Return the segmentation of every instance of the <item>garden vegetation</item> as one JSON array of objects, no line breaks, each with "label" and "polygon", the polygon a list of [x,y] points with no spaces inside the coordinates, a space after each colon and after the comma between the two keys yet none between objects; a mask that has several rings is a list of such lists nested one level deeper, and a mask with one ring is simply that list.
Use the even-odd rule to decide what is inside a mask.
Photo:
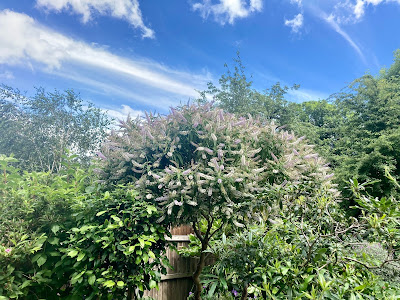
[{"label": "garden vegetation", "polygon": [[[198,257],[191,299],[400,299],[400,265],[399,261],[400,219],[399,195],[400,99],[400,52],[396,52],[393,65],[376,76],[366,74],[329,99],[296,104],[285,99],[290,88],[276,84],[262,93],[253,89],[238,55],[233,70],[228,69],[217,85],[210,83],[193,103],[176,107],[166,116],[147,114],[144,118],[121,120],[117,129],[102,111],[83,101],[73,91],[47,93],[40,88],[34,97],[23,96],[19,91],[3,86],[0,95],[0,299],[142,299],[144,290],[155,289],[169,264],[166,255],[170,227],[183,224],[192,226],[194,234],[188,247],[180,250],[181,255]],[[215,263],[206,266],[205,261],[210,255]]]}]

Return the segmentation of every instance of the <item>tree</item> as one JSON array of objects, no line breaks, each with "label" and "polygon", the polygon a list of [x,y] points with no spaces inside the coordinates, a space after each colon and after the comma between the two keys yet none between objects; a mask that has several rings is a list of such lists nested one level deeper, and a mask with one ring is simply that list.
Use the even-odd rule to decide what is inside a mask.
[{"label": "tree", "polygon": [[3,85],[0,90],[0,153],[8,155],[13,154],[20,162],[20,167],[26,170],[37,170],[56,171],[61,168],[61,158],[68,151],[77,154],[82,163],[87,163],[105,137],[110,122],[105,113],[90,103],[85,103],[73,90],[67,90],[63,93],[56,91],[52,93],[46,93],[44,89],[40,88],[36,90],[36,94],[32,97],[24,96],[19,91]]},{"label": "tree", "polygon": [[[329,188],[331,175],[323,160],[308,146],[288,132],[279,130],[273,123],[266,123],[250,118],[237,117],[220,109],[213,109],[211,102],[203,105],[188,105],[173,109],[167,117],[147,115],[145,120],[129,120],[121,123],[121,130],[110,135],[100,155],[103,160],[103,179],[110,184],[134,182],[139,192],[138,199],[155,202],[163,215],[160,220],[172,224],[190,224],[201,243],[200,259],[193,277],[196,288],[195,298],[199,300],[202,288],[199,277],[204,267],[206,252],[211,238],[227,225],[241,228],[252,218],[267,208],[264,203],[258,203],[258,195],[271,184],[284,185],[291,181],[294,185],[305,187],[299,193],[307,192],[312,196],[316,186]],[[205,228],[204,232],[200,228],[202,223]]]},{"label": "tree", "polygon": [[245,71],[245,67],[242,62],[239,52],[234,60],[234,71],[231,71],[227,64],[225,64],[227,71],[220,77],[219,82],[220,87],[215,86],[212,82],[208,82],[208,89],[204,91],[200,92],[200,102],[207,102],[207,98],[211,96],[218,106],[227,112],[234,113],[241,116],[246,116],[249,114],[255,117],[260,117],[265,120],[275,120],[278,124],[285,125],[291,120],[291,104],[284,98],[289,90],[295,90],[299,88],[299,85],[293,85],[293,87],[283,86],[278,82],[266,90],[262,93],[252,88],[252,81],[249,81]]}]

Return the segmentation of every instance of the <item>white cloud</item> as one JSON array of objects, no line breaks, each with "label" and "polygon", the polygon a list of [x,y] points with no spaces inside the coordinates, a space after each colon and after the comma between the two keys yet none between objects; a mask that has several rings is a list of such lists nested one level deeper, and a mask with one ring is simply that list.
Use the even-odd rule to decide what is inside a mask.
[{"label": "white cloud", "polygon": [[117,120],[126,120],[128,116],[128,114],[131,118],[135,118],[139,116],[143,116],[144,112],[139,110],[135,110],[130,107],[131,106],[125,105],[121,105],[120,107],[114,108],[102,108],[101,110],[105,112],[111,117]]},{"label": "white cloud", "polygon": [[86,82],[97,88],[96,83],[112,81],[116,89],[125,87],[139,93],[147,89],[147,94],[141,98],[148,104],[156,105],[152,99],[145,100],[149,93],[162,96],[166,95],[170,98],[186,100],[190,97],[194,97],[198,95],[195,89],[202,89],[211,78],[208,73],[196,74],[171,69],[159,63],[141,58],[125,58],[114,54],[98,46],[91,45],[82,41],[72,39],[43,26],[27,15],[13,12],[9,10],[2,10],[0,14],[0,65],[22,65],[40,69],[46,72],[58,74],[65,77],[71,77],[71,73],[80,74],[75,78],[78,83],[86,80],[81,78],[87,73]]},{"label": "white cloud", "polygon": [[303,25],[304,18],[302,13],[298,13],[293,19],[289,20],[285,20],[285,25],[291,27],[292,31],[292,32],[297,33]]},{"label": "white cloud", "polygon": [[93,14],[96,13],[103,15],[111,15],[112,17],[124,20],[128,22],[135,27],[141,29],[143,38],[144,37],[154,38],[154,31],[144,24],[138,0],[37,0],[37,6],[40,8],[44,8],[48,11],[53,11],[60,12],[64,10],[74,11],[74,13],[82,15],[82,21],[85,23],[92,19]]},{"label": "white cloud", "polygon": [[296,4],[300,7],[302,7],[302,0],[291,0],[289,1],[293,4]]},{"label": "white cloud", "polygon": [[215,20],[223,25],[228,22],[228,23],[233,24],[236,19],[240,19],[248,17],[251,13],[258,12],[262,11],[263,5],[263,1],[261,0],[218,0],[216,4],[213,0],[202,0],[202,2],[195,3],[192,7],[194,11],[199,11],[202,17],[206,20],[211,14]]},{"label": "white cloud", "polygon": [[382,4],[387,4],[391,3],[396,4],[400,4],[400,0],[346,0],[337,2],[331,14],[337,23],[342,24],[353,24],[361,21],[365,13],[368,6],[375,7]]}]

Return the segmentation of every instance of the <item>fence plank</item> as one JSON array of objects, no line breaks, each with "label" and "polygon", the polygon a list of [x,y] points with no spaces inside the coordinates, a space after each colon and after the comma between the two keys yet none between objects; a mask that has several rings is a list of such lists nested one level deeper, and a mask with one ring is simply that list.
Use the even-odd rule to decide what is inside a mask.
[{"label": "fence plank", "polygon": [[[191,258],[181,257],[177,252],[168,248],[166,254],[173,269],[167,268],[167,274],[162,276],[159,285],[159,290],[153,289],[149,291],[145,291],[144,296],[147,297],[151,297],[157,300],[186,300],[190,291],[192,290],[193,282],[191,277],[196,267],[196,258]],[[171,229],[172,238],[167,238],[169,241],[177,243],[177,249],[188,246],[189,240],[189,234],[193,233],[191,226],[182,225]]]}]

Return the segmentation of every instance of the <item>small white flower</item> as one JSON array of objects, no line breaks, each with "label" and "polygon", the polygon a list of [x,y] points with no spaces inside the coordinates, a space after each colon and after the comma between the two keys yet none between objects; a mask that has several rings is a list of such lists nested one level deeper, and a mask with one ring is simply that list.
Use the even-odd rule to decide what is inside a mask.
[{"label": "small white flower", "polygon": [[182,206],[184,204],[182,202],[175,200],[174,199],[174,204],[178,206]]}]

